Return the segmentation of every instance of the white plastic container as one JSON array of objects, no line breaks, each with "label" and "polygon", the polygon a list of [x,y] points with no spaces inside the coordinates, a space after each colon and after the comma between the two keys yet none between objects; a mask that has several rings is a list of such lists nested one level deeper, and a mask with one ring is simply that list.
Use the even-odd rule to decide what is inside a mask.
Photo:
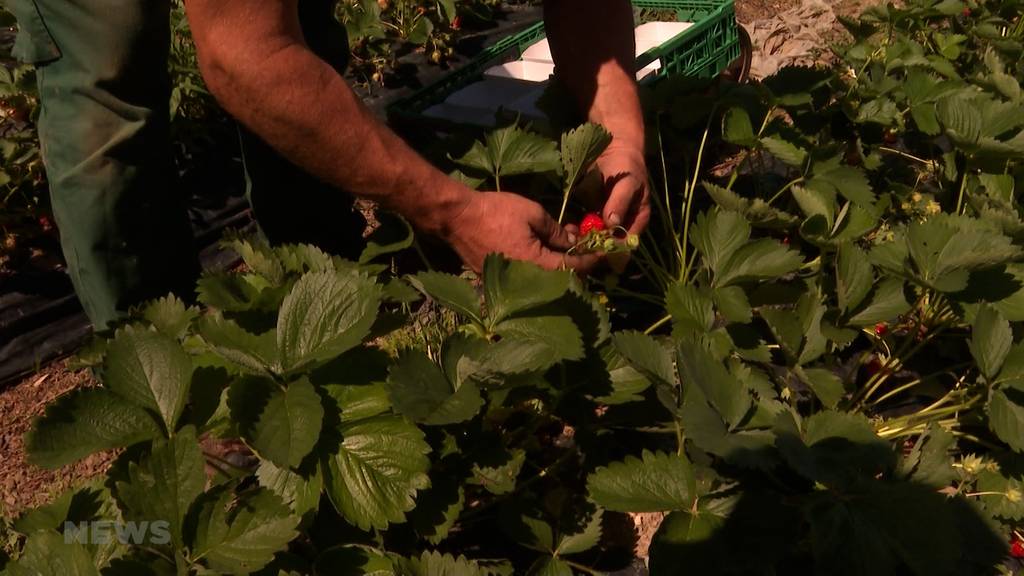
[{"label": "white plastic container", "polygon": [[636,43],[636,57],[667,42],[680,34],[693,25],[693,23],[687,22],[650,22],[637,27],[635,31]]},{"label": "white plastic container", "polygon": [[662,65],[660,60],[655,60],[637,72],[636,77],[637,81],[643,80],[646,77],[655,73],[660,69]]},{"label": "white plastic container", "polygon": [[[651,50],[668,42],[692,26],[691,22],[649,22],[636,28],[635,32],[636,40],[636,56],[638,57]],[[661,60],[655,60],[637,72],[637,81],[657,72],[662,67]]]},{"label": "white plastic container", "polygon": [[[522,59],[489,68],[484,73],[484,80],[470,85],[450,95],[444,103],[433,106],[424,112],[426,116],[479,125],[493,125],[496,113],[500,108],[517,114],[525,121],[544,122],[546,118],[537,105],[555,68],[548,40],[543,39],[523,51]],[[693,25],[688,22],[651,22],[636,27],[636,57],[671,40]],[[657,72],[662,66],[661,60],[655,60],[637,72],[637,80],[642,79]]]},{"label": "white plastic container", "polygon": [[481,126],[494,126],[497,110],[502,109],[513,110],[516,103],[525,98],[538,98],[543,91],[543,84],[538,92],[537,85],[513,79],[491,77],[471,84],[451,94],[444,102],[431,107],[424,111],[425,116]]},{"label": "white plastic container", "polygon": [[484,72],[484,77],[509,78],[527,82],[539,83],[547,81],[554,72],[554,63],[533,61],[518,60],[489,68]]},{"label": "white plastic container", "polygon": [[534,87],[533,85],[512,79],[497,77],[485,77],[484,80],[471,84],[453,93],[445,100],[446,104],[465,107],[487,109],[492,111],[503,105],[507,106],[531,91]]},{"label": "white plastic container", "polygon": [[539,85],[510,104],[506,109],[519,115],[522,120],[537,123],[543,123],[547,122],[547,115],[538,107],[538,103],[542,97],[548,85],[545,83]]},{"label": "white plastic container", "polygon": [[[667,42],[683,32],[694,24],[688,22],[650,22],[637,27],[635,31],[636,43],[636,57]],[[545,38],[529,47],[523,53],[521,61],[554,64],[549,41]],[[661,61],[654,61],[638,71],[636,80],[640,80],[658,71],[661,67]]]},{"label": "white plastic container", "polygon": [[553,63],[553,59],[548,38],[543,39],[527,48],[523,53],[522,60],[538,62]]},{"label": "white plastic container", "polygon": [[496,110],[486,110],[478,108],[471,108],[443,103],[425,109],[423,113],[424,117],[446,120],[460,124],[465,124],[481,126],[493,126],[495,122],[495,114]]}]

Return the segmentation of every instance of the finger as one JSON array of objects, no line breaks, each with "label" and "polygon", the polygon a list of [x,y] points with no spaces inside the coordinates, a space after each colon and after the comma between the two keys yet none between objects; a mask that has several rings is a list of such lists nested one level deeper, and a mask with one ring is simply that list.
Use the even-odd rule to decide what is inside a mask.
[{"label": "finger", "polygon": [[616,183],[610,192],[602,213],[602,217],[609,226],[632,226],[632,220],[634,216],[634,204],[641,200],[644,187],[641,181],[632,175],[628,175]]},{"label": "finger", "polygon": [[632,234],[641,234],[646,228],[650,220],[651,211],[649,194],[645,187],[642,199],[631,224],[627,230]]},{"label": "finger", "polygon": [[568,236],[568,239],[574,247],[579,240],[580,234],[579,227],[574,224],[567,224],[563,227]]},{"label": "finger", "polygon": [[561,226],[538,205],[529,220],[531,229],[544,246],[564,251],[574,247],[578,238],[578,228],[573,232],[567,227]]},{"label": "finger", "polygon": [[580,274],[587,274],[601,262],[602,256],[596,253],[580,254],[567,254],[543,248],[540,256],[535,260],[537,264],[544,268],[552,270],[570,269]]}]

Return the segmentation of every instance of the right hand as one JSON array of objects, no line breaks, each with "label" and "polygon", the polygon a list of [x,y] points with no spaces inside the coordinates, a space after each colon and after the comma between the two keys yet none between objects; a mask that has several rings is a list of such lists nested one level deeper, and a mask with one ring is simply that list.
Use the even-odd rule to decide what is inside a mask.
[{"label": "right hand", "polygon": [[490,253],[501,253],[511,259],[531,261],[546,269],[570,269],[585,275],[602,259],[596,254],[571,255],[566,253],[576,242],[575,232],[559,225],[539,204],[516,194],[499,192],[479,192],[471,195],[468,201],[456,216],[449,221],[446,239],[467,265],[477,272],[481,271],[484,259]]}]

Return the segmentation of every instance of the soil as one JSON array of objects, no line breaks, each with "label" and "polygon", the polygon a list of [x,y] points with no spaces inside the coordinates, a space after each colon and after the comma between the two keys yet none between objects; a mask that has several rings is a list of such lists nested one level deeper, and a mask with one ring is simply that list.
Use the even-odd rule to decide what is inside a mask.
[{"label": "soil", "polygon": [[737,21],[741,24],[746,25],[764,19],[769,18],[793,7],[799,4],[799,0],[736,0],[735,6]]},{"label": "soil", "polygon": [[33,420],[44,412],[46,406],[59,397],[77,388],[96,386],[96,382],[87,371],[69,371],[67,359],[46,366],[36,374],[11,387],[0,392],[0,513],[7,517],[13,517],[30,508],[44,504],[73,485],[103,473],[114,458],[114,453],[99,453],[57,470],[44,470],[29,464],[25,461],[24,437],[31,427]]}]

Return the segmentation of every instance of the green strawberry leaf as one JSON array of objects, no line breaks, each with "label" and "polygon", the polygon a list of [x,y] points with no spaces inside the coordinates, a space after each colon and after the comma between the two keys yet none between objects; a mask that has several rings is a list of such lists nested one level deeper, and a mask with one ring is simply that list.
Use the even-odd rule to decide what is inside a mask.
[{"label": "green strawberry leaf", "polygon": [[806,186],[810,188],[831,188],[855,204],[864,208],[873,208],[876,199],[866,176],[862,169],[850,166],[841,165],[839,157],[829,161],[817,162]]},{"label": "green strawberry leaf", "polygon": [[807,152],[794,144],[783,139],[771,136],[767,136],[760,139],[761,145],[770,153],[784,163],[797,168],[802,168],[807,158]]},{"label": "green strawberry leaf", "polygon": [[456,523],[464,509],[466,497],[464,488],[461,484],[461,480],[445,474],[439,474],[431,478],[431,487],[420,493],[416,507],[409,514],[409,521],[419,535],[435,546],[445,540]]},{"label": "green strawberry leaf", "polygon": [[839,308],[843,312],[848,312],[858,307],[869,294],[874,283],[874,272],[865,252],[854,244],[848,243],[840,246],[837,252],[836,265],[836,291]]},{"label": "green strawberry leaf", "polygon": [[559,535],[558,543],[553,552],[558,556],[584,553],[596,547],[600,542],[602,535],[603,510],[598,509],[592,513],[587,515],[571,533],[564,532]]},{"label": "green strawberry leaf", "polygon": [[832,371],[827,369],[813,368],[807,368],[798,370],[802,380],[811,388],[814,393],[826,408],[832,409],[836,407],[845,394],[845,389],[842,379]]},{"label": "green strawberry leaf", "polygon": [[710,331],[714,324],[715,317],[712,299],[691,284],[676,283],[670,286],[666,294],[666,307],[673,320],[675,328],[689,332],[695,332],[700,334]]},{"label": "green strawberry leaf", "polygon": [[611,134],[599,125],[587,123],[563,134],[561,138],[561,156],[564,180],[564,190],[570,193],[580,181],[585,173],[600,156],[611,142],[612,138]]},{"label": "green strawberry leaf", "polygon": [[774,279],[794,272],[803,265],[803,256],[797,251],[791,249],[772,239],[760,239],[747,244],[735,252],[726,265],[717,272],[714,281],[715,287],[724,287],[739,283]]},{"label": "green strawberry leaf", "polygon": [[922,223],[912,223],[907,230],[907,240],[908,252],[917,270],[918,277],[927,285],[943,292],[955,292],[965,289],[970,272],[1002,264],[1019,257],[1021,252],[1008,237],[976,220],[965,217],[940,214]]},{"label": "green strawberry leaf", "polygon": [[377,316],[381,295],[380,287],[357,269],[345,272],[312,272],[305,275],[296,283],[281,305],[277,328],[277,341],[282,367],[285,372],[293,372],[307,367],[312,364],[326,362],[359,345],[368,334]]},{"label": "green strawberry leaf", "polygon": [[978,478],[977,490],[983,494],[980,498],[982,503],[991,515],[1011,521],[1017,521],[1024,520],[1024,483],[1019,476],[1015,478],[1004,474],[1002,470],[985,469],[979,473]]},{"label": "green strawberry leaf", "polygon": [[296,468],[312,450],[319,438],[324,416],[324,411],[320,397],[308,379],[304,378],[291,382],[285,388],[268,378],[246,377],[235,381],[229,391],[228,402],[233,420],[237,423],[241,435],[260,456],[283,468]]},{"label": "green strawberry leaf", "polygon": [[500,190],[500,181],[502,177],[528,173],[554,172],[560,169],[562,161],[555,142],[514,125],[488,133],[483,143],[475,142],[470,150],[461,158],[453,159],[455,163],[471,171],[485,174],[495,179]]},{"label": "green strawberry leaf", "polygon": [[672,388],[676,388],[676,378],[672,355],[668,349],[652,337],[638,332],[620,332],[613,335],[613,344],[618,353],[637,370],[655,383]]},{"label": "green strawberry leaf", "polygon": [[622,461],[599,468],[588,477],[587,486],[590,498],[607,510],[619,512],[657,512],[689,509],[697,495],[694,491],[695,481],[690,463],[685,456],[644,451],[639,459],[631,456]]},{"label": "green strawberry leaf", "polygon": [[904,457],[900,464],[900,475],[905,478],[919,483],[938,488],[948,487],[957,477],[957,470],[953,468],[950,453],[955,446],[955,437],[937,424],[931,423],[925,433],[919,437],[908,455]]},{"label": "green strawberry leaf", "polygon": [[483,272],[485,300],[488,312],[488,319],[492,327],[509,317],[555,301],[562,297],[569,289],[572,278],[571,273],[566,271],[549,271],[527,262],[509,260],[499,254],[490,254],[485,259]]},{"label": "green strawberry leaf", "polygon": [[516,483],[526,458],[526,451],[516,449],[510,452],[506,450],[495,450],[490,453],[481,455],[477,462],[474,462],[471,472],[472,476],[467,483],[483,486],[489,492],[495,495],[501,495],[510,493],[515,489]]},{"label": "green strawberry leaf", "polygon": [[395,563],[391,558],[368,546],[353,544],[336,546],[326,549],[316,558],[313,568],[315,574],[330,574],[334,576],[395,576],[405,573],[400,573],[396,570]]},{"label": "green strawberry leaf", "polygon": [[701,345],[683,341],[678,344],[676,365],[683,388],[695,386],[700,388],[708,400],[731,428],[737,427],[751,409],[752,399],[742,382],[731,374],[722,363]]},{"label": "green strawberry leaf", "polygon": [[377,215],[380,225],[366,240],[366,246],[360,255],[359,264],[367,264],[382,256],[392,255],[410,248],[414,244],[415,236],[413,228],[405,219],[398,215],[379,211]]},{"label": "green strawberry leaf", "polygon": [[191,548],[194,555],[203,558],[212,570],[221,573],[246,574],[260,570],[274,559],[275,554],[286,549],[289,543],[299,535],[296,530],[299,520],[277,495],[265,489],[249,491],[242,495],[236,495],[232,490],[222,490],[209,493],[199,501],[195,519],[194,537]]},{"label": "green strawberry leaf", "polygon": [[91,554],[85,545],[78,542],[68,542],[62,534],[52,530],[34,532],[28,537],[17,561],[3,568],[5,573],[14,576],[99,576],[100,572],[95,565]]},{"label": "green strawberry leaf", "polygon": [[730,109],[723,115],[722,122],[722,136],[726,141],[736,145],[751,148],[756,147],[758,142],[749,114],[743,108],[735,107]]},{"label": "green strawberry leaf", "polygon": [[149,322],[160,332],[172,338],[181,339],[194,320],[198,318],[200,313],[196,307],[186,307],[182,301],[172,294],[148,303],[142,310],[142,317]]},{"label": "green strawberry leaf", "polygon": [[750,240],[750,227],[743,216],[737,212],[716,210],[698,215],[691,232],[689,240],[694,246],[704,256],[707,266],[717,275],[721,273],[735,253]]},{"label": "green strawberry leaf", "polygon": [[172,439],[155,443],[151,453],[138,461],[129,461],[126,479],[115,483],[115,495],[127,520],[148,521],[158,519],[168,522],[172,540],[179,548],[184,544],[183,529],[185,517],[191,505],[203,492],[206,481],[204,458],[197,439],[195,429],[190,426],[184,428]]},{"label": "green strawberry leaf", "polygon": [[972,337],[969,342],[970,351],[982,373],[988,381],[992,381],[999,373],[1010,351],[1013,341],[1013,334],[1009,323],[996,308],[989,305],[982,305],[976,314],[972,331]]},{"label": "green strawberry leaf", "polygon": [[450,425],[470,420],[478,413],[483,404],[479,391],[473,382],[454,383],[449,380],[441,369],[421,350],[409,350],[401,353],[398,360],[389,372],[387,387],[392,403],[397,411],[416,423],[430,425]]},{"label": "green strawberry leaf", "polygon": [[256,474],[260,485],[278,496],[289,507],[295,516],[302,517],[310,512],[314,512],[318,509],[323,485],[323,476],[319,466],[316,466],[312,472],[300,473],[284,468],[279,468],[269,461],[263,460],[260,465]]},{"label": "green strawberry leaf", "polygon": [[528,343],[533,351],[533,357],[525,364],[549,367],[561,362],[582,359],[585,353],[582,335],[577,327],[568,316],[538,316],[536,317],[518,317],[505,320],[496,325],[492,331],[503,339],[499,344],[507,341]]},{"label": "green strawberry leaf", "polygon": [[151,414],[104,388],[86,388],[69,393],[48,406],[44,415],[37,419],[26,438],[28,461],[34,465],[49,469],[56,469],[99,451],[126,447],[165,436],[160,424]]},{"label": "green strawberry leaf", "polygon": [[203,339],[216,355],[228,361],[235,370],[247,374],[263,375],[281,371],[277,347],[277,334],[274,329],[258,335],[248,332],[232,320],[226,319],[219,314],[208,314],[198,322],[199,332]]},{"label": "green strawberry leaf", "polygon": [[173,434],[175,427],[187,401],[192,372],[192,363],[182,347],[176,340],[156,332],[132,327],[128,327],[118,332],[108,347],[103,369],[103,382],[108,389],[139,407],[151,410],[161,418],[169,434]]},{"label": "green strawberry leaf", "polygon": [[1009,387],[995,390],[991,393],[988,406],[989,427],[999,438],[1017,452],[1024,452],[1024,391]]},{"label": "green strawberry leaf", "polygon": [[364,420],[341,424],[339,430],[342,440],[335,450],[325,456],[324,471],[326,491],[336,509],[347,521],[363,530],[384,529],[391,523],[405,522],[405,514],[414,508],[416,492],[429,487],[429,479],[426,473],[431,464],[426,455],[431,451],[421,431],[400,417],[383,415]]},{"label": "green strawberry leaf", "polygon": [[480,299],[471,285],[468,281],[453,275],[429,271],[409,277],[409,281],[416,289],[445,306],[477,322],[481,322],[480,315]]},{"label": "green strawberry leaf", "polygon": [[436,551],[425,551],[418,557],[406,559],[402,557],[397,563],[400,567],[399,575],[408,576],[512,576],[513,572],[511,565],[503,561],[470,560],[461,555],[456,557]]},{"label": "green strawberry leaf", "polygon": [[850,317],[848,323],[855,326],[871,326],[883,322],[889,322],[901,315],[910,311],[911,305],[906,299],[904,290],[905,284],[903,280],[898,278],[887,278],[878,284],[870,302]]}]

